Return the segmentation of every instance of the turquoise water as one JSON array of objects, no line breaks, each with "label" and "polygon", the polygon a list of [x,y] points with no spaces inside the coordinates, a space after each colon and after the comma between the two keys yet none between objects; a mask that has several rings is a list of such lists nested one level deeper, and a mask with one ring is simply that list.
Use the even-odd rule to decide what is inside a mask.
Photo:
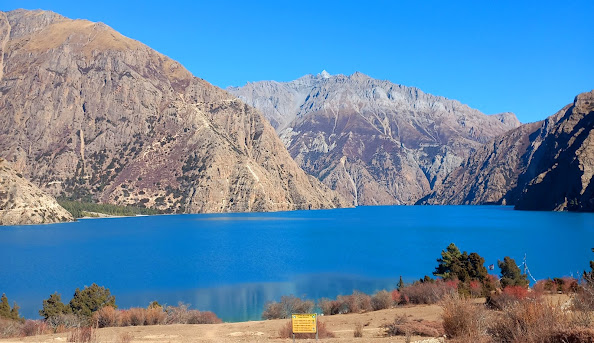
[{"label": "turquoise water", "polygon": [[146,306],[151,301],[174,305],[181,301],[201,310],[211,310],[227,321],[259,319],[265,302],[291,294],[314,299],[352,293],[353,289],[370,293],[386,288],[393,289],[400,275],[408,282],[432,274],[441,251],[452,241],[462,250],[479,253],[490,265],[510,255],[520,264],[526,254],[531,273],[536,278],[578,275],[589,266],[589,261],[594,259],[594,214],[514,211],[511,207],[491,206],[384,206],[332,210],[237,214],[172,215],[126,218],[90,219],[72,223],[32,226],[0,227],[0,291],[19,304],[22,315],[36,319],[43,300],[56,290],[67,303],[76,289],[95,283],[109,287],[119,307]]}]

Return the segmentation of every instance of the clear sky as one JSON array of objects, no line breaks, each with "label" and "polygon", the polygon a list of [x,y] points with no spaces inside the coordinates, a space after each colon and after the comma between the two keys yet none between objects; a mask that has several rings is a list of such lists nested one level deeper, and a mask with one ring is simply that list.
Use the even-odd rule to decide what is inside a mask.
[{"label": "clear sky", "polygon": [[248,81],[270,80],[287,81],[326,70],[332,74],[350,74],[358,70],[372,77],[419,88],[426,92],[459,100],[488,114],[510,111],[516,113],[522,123],[544,119],[572,101],[576,94],[594,89],[594,0],[572,1],[413,1],[322,1],[215,1],[121,1],[1,0],[0,11],[18,8],[52,10],[68,17],[102,21],[128,37],[138,40],[180,62],[195,75],[221,87],[244,85]]}]

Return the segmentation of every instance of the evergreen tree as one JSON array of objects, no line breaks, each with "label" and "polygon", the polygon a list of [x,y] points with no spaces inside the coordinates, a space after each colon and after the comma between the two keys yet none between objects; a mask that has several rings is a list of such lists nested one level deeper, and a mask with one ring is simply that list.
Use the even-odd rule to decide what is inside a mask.
[{"label": "evergreen tree", "polygon": [[397,290],[400,291],[404,288],[404,283],[401,275],[399,281],[397,285]]},{"label": "evergreen tree", "polygon": [[13,301],[13,306],[10,312],[10,318],[16,320],[20,320],[22,319],[19,314],[19,310],[20,308],[15,301],[14,303]]},{"label": "evergreen tree", "polygon": [[0,299],[0,317],[9,318],[11,318],[11,309],[7,298],[5,294],[3,293],[1,298]]},{"label": "evergreen tree", "polygon": [[51,294],[49,298],[43,301],[43,309],[39,311],[39,314],[47,320],[47,319],[71,312],[70,307],[61,302],[61,295],[56,292],[53,294]]},{"label": "evergreen tree", "polygon": [[110,306],[114,308],[118,308],[115,304],[115,296],[112,296],[109,290],[102,286],[100,287],[94,283],[90,287],[86,287],[81,291],[78,287],[76,290],[72,300],[70,302],[70,307],[73,313],[84,316],[89,317],[95,312],[105,306]]},{"label": "evergreen tree", "polygon": [[514,259],[506,256],[503,261],[498,261],[498,265],[501,270],[501,280],[500,278],[501,286],[504,288],[508,286],[518,286],[527,287],[529,283],[526,274],[522,274],[520,269],[517,265]]},{"label": "evergreen tree", "polygon": [[434,270],[433,275],[440,277],[444,279],[452,279],[453,275],[451,274],[456,274],[461,268],[460,263],[460,259],[462,255],[460,251],[454,243],[450,243],[446,250],[441,252],[441,258],[437,260],[439,264],[435,271]]}]

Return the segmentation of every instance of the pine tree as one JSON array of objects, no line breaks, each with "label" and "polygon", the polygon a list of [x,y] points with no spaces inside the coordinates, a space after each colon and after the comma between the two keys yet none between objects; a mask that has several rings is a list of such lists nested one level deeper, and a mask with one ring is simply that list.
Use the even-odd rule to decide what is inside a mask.
[{"label": "pine tree", "polygon": [[462,256],[462,254],[458,248],[454,243],[450,243],[446,250],[441,252],[441,258],[437,260],[439,264],[435,271],[434,270],[433,275],[440,277],[444,279],[452,279],[454,274],[460,270],[460,259]]},{"label": "pine tree", "polygon": [[1,298],[0,299],[0,317],[9,318],[11,318],[11,309],[7,298],[5,294],[3,293]]},{"label": "pine tree", "polygon": [[45,318],[46,320],[50,318],[56,317],[62,314],[66,314],[71,312],[70,307],[61,302],[61,295],[56,292],[53,294],[51,294],[49,298],[43,301],[43,309],[39,311],[39,314]]},{"label": "pine tree", "polygon": [[19,310],[20,308],[15,301],[14,303],[13,301],[13,306],[10,312],[10,318],[16,320],[21,320],[21,318],[19,314]]},{"label": "pine tree", "polygon": [[506,256],[503,261],[498,261],[498,265],[501,270],[501,280],[500,278],[501,286],[504,288],[508,286],[518,286],[527,287],[529,283],[526,274],[522,274],[520,269],[517,265],[514,259]]},{"label": "pine tree", "polygon": [[118,308],[115,304],[115,296],[111,295],[110,291],[104,287],[93,283],[90,287],[86,287],[81,291],[78,287],[75,291],[73,298],[70,302],[70,307],[73,313],[84,316],[89,317],[95,312],[105,306],[110,306],[114,308]]},{"label": "pine tree", "polygon": [[401,275],[399,281],[397,285],[397,290],[400,291],[404,288],[404,283]]}]

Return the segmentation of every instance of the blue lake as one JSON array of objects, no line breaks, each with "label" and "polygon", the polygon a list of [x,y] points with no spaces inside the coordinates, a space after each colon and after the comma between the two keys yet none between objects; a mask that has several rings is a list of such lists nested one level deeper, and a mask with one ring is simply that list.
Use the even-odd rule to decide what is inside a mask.
[{"label": "blue lake", "polygon": [[462,250],[478,253],[486,259],[486,265],[495,264],[505,256],[512,256],[520,265],[525,255],[532,275],[537,279],[561,276],[579,276],[594,258],[594,213],[516,212],[511,207],[491,206],[380,206],[349,209],[263,213],[179,215],[81,220],[74,223],[31,226],[0,227],[0,291],[21,306],[21,315],[36,319],[43,300],[56,291],[68,302],[76,289],[95,283],[109,288],[120,308],[146,306],[155,299],[162,304],[176,305],[181,301],[201,310],[212,310],[225,321],[259,319],[265,303],[289,294],[314,299],[352,293],[353,289],[369,293],[394,287],[400,275],[409,283],[433,272],[442,251],[452,241]]}]

